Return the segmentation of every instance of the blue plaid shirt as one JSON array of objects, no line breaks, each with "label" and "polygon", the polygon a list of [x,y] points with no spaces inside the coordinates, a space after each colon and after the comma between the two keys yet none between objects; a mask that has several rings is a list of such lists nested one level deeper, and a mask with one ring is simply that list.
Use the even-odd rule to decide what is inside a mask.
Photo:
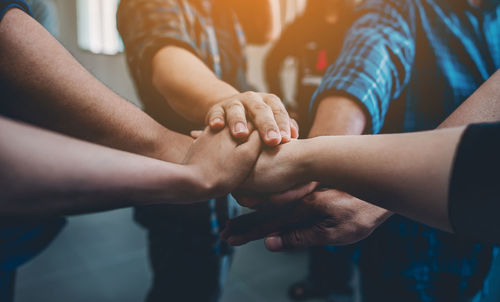
[{"label": "blue plaid shirt", "polygon": [[[357,10],[356,20],[346,35],[342,51],[338,59],[327,71],[311,102],[311,111],[315,110],[319,101],[328,96],[339,95],[351,97],[362,105],[371,121],[367,131],[373,133],[400,131],[415,131],[435,128],[500,67],[500,0],[484,0],[481,8],[474,8],[465,0],[365,0]],[[378,229],[373,236],[362,243],[361,261],[366,285],[364,289],[365,301],[456,301],[473,295],[480,287],[488,267],[491,255],[489,247],[464,240],[426,226],[395,216]]]},{"label": "blue plaid shirt", "polygon": [[484,0],[483,8],[477,9],[470,6],[466,0],[366,0],[357,11],[357,20],[348,32],[340,57],[327,71],[319,88],[313,97],[312,108],[323,98],[328,95],[345,94],[352,97],[363,105],[371,119],[370,133],[378,133],[384,130],[388,116],[400,119],[403,131],[415,131],[435,128],[500,67],[500,0]]}]

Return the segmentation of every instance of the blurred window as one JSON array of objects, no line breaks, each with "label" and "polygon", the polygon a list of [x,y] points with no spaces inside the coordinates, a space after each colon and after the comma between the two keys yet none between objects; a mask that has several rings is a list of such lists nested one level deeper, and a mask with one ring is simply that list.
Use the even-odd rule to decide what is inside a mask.
[{"label": "blurred window", "polygon": [[93,53],[112,55],[122,52],[124,48],[116,26],[116,13],[119,0],[77,0],[78,46]]}]

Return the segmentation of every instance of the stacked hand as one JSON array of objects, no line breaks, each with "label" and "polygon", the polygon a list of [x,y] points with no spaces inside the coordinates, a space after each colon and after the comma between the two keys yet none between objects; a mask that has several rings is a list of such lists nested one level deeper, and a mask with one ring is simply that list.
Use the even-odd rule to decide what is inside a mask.
[{"label": "stacked hand", "polygon": [[[290,119],[287,112],[280,99],[270,94],[246,92],[222,100],[212,107],[205,118],[208,126],[204,131],[193,131],[192,135],[195,139],[184,160],[184,164],[188,165],[191,169],[194,182],[194,188],[199,188],[199,195],[210,197],[220,196],[232,191],[244,181],[250,173],[262,149],[262,143],[272,146],[287,142],[298,137],[298,128],[294,120]],[[195,191],[195,196],[192,200],[198,201],[203,199],[197,198]]]},{"label": "stacked hand", "polygon": [[[266,237],[266,246],[273,251],[320,245],[342,245],[354,243],[366,237],[392,214],[391,213],[340,191],[319,186],[309,172],[311,155],[308,151],[313,140],[294,140],[298,134],[298,130],[278,100],[265,94],[245,93],[223,101],[213,107],[207,116],[207,122],[212,130],[192,133],[196,140],[185,161],[199,166],[199,174],[206,182],[206,188],[219,195],[233,191],[240,204],[258,211],[231,220],[221,237],[233,245],[238,245]],[[268,134],[273,132],[281,134],[279,142]],[[212,144],[211,154],[206,154],[206,148]],[[258,135],[267,146],[262,148]],[[246,119],[247,115],[251,118],[250,123]]]}]

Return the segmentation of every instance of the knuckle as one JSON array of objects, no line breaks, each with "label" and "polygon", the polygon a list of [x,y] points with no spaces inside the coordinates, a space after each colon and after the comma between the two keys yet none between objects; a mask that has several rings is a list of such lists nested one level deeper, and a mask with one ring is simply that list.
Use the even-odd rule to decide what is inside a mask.
[{"label": "knuckle", "polygon": [[244,96],[249,99],[260,99],[260,98],[259,94],[253,91],[246,91],[248,92],[244,92],[243,95]]},{"label": "knuckle", "polygon": [[288,114],[285,109],[277,108],[279,109],[273,109],[272,111],[275,117],[283,120],[284,121],[289,122],[290,120],[290,118]]},{"label": "knuckle", "polygon": [[271,111],[271,107],[263,102],[259,101],[260,102],[256,102],[252,107],[255,111],[260,112],[267,111]]},{"label": "knuckle", "polygon": [[277,95],[273,94],[266,94],[266,100],[274,104],[276,104],[280,106],[283,106],[283,104],[281,100]]},{"label": "knuckle", "polygon": [[228,102],[225,107],[226,107],[226,110],[231,111],[236,111],[243,110],[244,107],[243,106],[240,101],[236,100],[231,100],[233,101]]},{"label": "knuckle", "polygon": [[304,245],[304,239],[302,235],[296,230],[294,230],[289,232],[284,236],[283,241],[285,247],[288,248],[293,248],[300,247]]}]

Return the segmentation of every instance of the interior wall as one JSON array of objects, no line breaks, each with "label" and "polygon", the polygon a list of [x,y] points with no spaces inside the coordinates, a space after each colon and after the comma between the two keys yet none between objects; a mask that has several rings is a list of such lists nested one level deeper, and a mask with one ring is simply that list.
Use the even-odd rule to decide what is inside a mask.
[{"label": "interior wall", "polygon": [[60,23],[60,35],[58,39],[85,68],[114,91],[125,98],[136,104],[140,104],[134,89],[133,83],[129,75],[124,54],[120,54],[111,56],[94,54],[88,51],[83,50],[78,47],[77,40],[77,27],[76,4],[76,0],[54,0],[58,8]]},{"label": "interior wall", "polygon": [[[124,54],[112,55],[103,55],[95,54],[79,48],[77,42],[77,25],[76,4],[76,0],[54,0],[57,6],[59,13],[60,33],[58,37],[60,41],[83,66],[96,77],[104,83],[111,89],[123,97],[140,106],[140,102],[138,97],[135,92],[134,86],[129,74]],[[270,44],[262,46],[249,46],[247,51],[248,55],[248,78],[250,83],[259,91],[266,91],[266,87],[263,75],[263,61],[269,49]],[[282,0],[283,22],[289,23],[304,6],[305,0]]]}]

